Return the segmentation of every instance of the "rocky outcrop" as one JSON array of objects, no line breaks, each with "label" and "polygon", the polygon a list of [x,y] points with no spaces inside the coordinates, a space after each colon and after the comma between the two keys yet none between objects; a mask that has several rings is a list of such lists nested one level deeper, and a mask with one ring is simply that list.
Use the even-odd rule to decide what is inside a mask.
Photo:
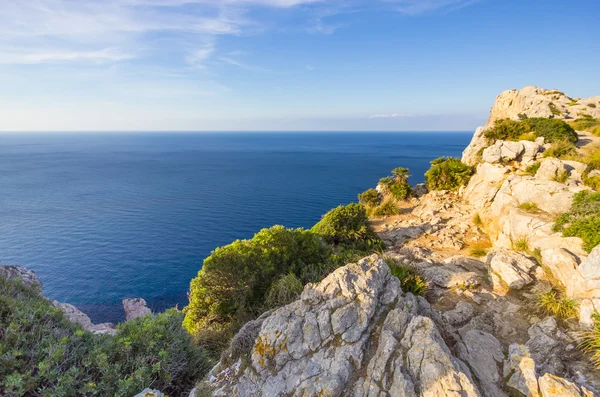
[{"label": "rocky outcrop", "polygon": [[147,304],[145,300],[141,298],[127,298],[122,301],[126,317],[126,321],[145,316],[151,314],[151,310],[147,306]]},{"label": "rocky outcrop", "polygon": [[524,165],[528,165],[534,162],[537,158],[539,153],[543,152],[543,147],[539,144],[535,142],[527,141],[512,142],[499,140],[490,146],[484,149],[482,155],[482,161],[489,163],[499,163],[520,162]]},{"label": "rocky outcrop", "polygon": [[[534,281],[531,275],[534,268],[538,266],[537,264],[522,254],[509,250],[501,249],[488,255],[487,263],[494,275],[498,277],[504,285],[511,289],[520,289]],[[502,290],[502,286],[494,285],[495,289]]]},{"label": "rocky outcrop", "polygon": [[0,277],[9,280],[19,280],[25,285],[34,289],[40,293],[43,291],[43,286],[37,275],[35,271],[27,269],[22,267],[16,266],[0,266]]},{"label": "rocky outcrop", "polygon": [[307,286],[298,301],[277,310],[263,320],[251,350],[237,357],[231,356],[213,369],[210,383],[215,390],[212,396],[276,396],[280,395],[307,396],[370,396],[375,395],[436,396],[480,396],[479,392],[466,365],[453,355],[443,339],[434,320],[421,314],[428,309],[427,301],[409,294],[403,296],[399,280],[393,276],[384,261],[376,255],[336,270],[320,283]]},{"label": "rocky outcrop", "polygon": [[58,302],[55,299],[52,304],[63,311],[67,319],[71,322],[81,325],[84,330],[96,334],[101,334],[116,335],[116,330],[114,324],[110,323],[93,324],[90,318],[84,313],[71,304]]}]

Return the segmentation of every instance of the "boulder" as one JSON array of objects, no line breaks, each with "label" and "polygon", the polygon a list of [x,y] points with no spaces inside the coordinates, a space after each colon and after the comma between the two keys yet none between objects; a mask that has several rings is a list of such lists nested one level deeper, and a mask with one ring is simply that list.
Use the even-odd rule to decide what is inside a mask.
[{"label": "boulder", "polygon": [[492,202],[498,191],[503,181],[507,178],[510,171],[507,167],[499,164],[482,163],[477,165],[476,172],[470,179],[463,196],[466,202],[479,209],[484,209]]},{"label": "boulder", "polygon": [[157,390],[146,388],[141,392],[135,395],[134,397],[164,397],[164,394],[158,390]]},{"label": "boulder", "polygon": [[566,291],[568,296],[578,298],[600,298],[600,245],[594,248],[586,259],[581,262],[581,263],[573,273],[566,283]]},{"label": "boulder", "polygon": [[544,180],[548,180],[553,181],[560,177],[563,174],[568,174],[567,168],[561,160],[554,158],[547,158],[540,163],[540,167],[536,173],[535,178]]},{"label": "boulder", "polygon": [[510,250],[500,249],[488,254],[487,263],[492,271],[511,289],[520,289],[534,281],[529,274],[537,265],[537,264],[522,254]]},{"label": "boulder", "polygon": [[495,397],[506,397],[506,394],[502,391],[501,386],[502,379],[497,366],[502,365],[504,358],[502,344],[492,334],[478,330],[469,330],[462,335],[461,341],[457,345],[458,356],[468,365],[481,386],[482,390],[484,396]]},{"label": "boulder", "polygon": [[427,302],[410,294],[403,296],[399,281],[380,257],[374,255],[336,270],[319,283],[306,285],[300,299],[269,314],[263,321],[251,351],[237,358],[231,357],[225,362],[220,363],[212,370],[209,384],[213,390],[213,396],[237,396],[241,397],[286,395],[295,396],[352,396],[363,397],[385,395],[412,396],[424,395],[449,396],[480,396],[465,365],[452,355],[433,320],[424,314],[434,314]]},{"label": "boulder", "polygon": [[541,251],[542,258],[542,262],[552,273],[555,278],[564,285],[566,285],[579,264],[579,258],[564,248],[550,248]]},{"label": "boulder", "polygon": [[43,291],[43,286],[37,275],[35,271],[27,269],[22,267],[16,266],[0,266],[0,277],[4,278],[8,280],[19,280],[25,285],[34,289],[40,293]]},{"label": "boulder", "polygon": [[516,390],[526,397],[535,397],[539,396],[539,392],[535,368],[535,361],[530,357],[529,349],[525,346],[517,344],[510,344],[508,351],[508,358],[504,361],[503,374],[504,378],[507,379],[506,384],[507,388]]},{"label": "boulder", "polygon": [[151,314],[151,310],[147,306],[147,304],[145,300],[141,298],[125,298],[122,302],[126,316],[127,321],[137,318],[145,316]]},{"label": "boulder", "polygon": [[548,373],[538,379],[539,387],[542,397],[580,397],[584,396],[589,397],[594,397],[593,393],[584,387],[579,387],[575,384],[563,378],[558,377]]},{"label": "boulder", "polygon": [[458,302],[453,310],[448,311],[443,314],[443,318],[451,325],[456,327],[468,321],[473,317],[474,311],[473,307],[471,304],[464,302]]},{"label": "boulder", "polygon": [[479,155],[488,145],[487,140],[484,135],[485,129],[484,127],[478,127],[475,132],[469,144],[465,149],[462,154],[461,161],[466,164],[470,165],[474,165],[478,163],[480,159]]},{"label": "boulder", "polygon": [[499,140],[484,150],[482,156],[482,161],[490,163],[504,163],[514,161],[520,161],[521,157],[525,152],[525,147],[522,142],[503,141]]}]

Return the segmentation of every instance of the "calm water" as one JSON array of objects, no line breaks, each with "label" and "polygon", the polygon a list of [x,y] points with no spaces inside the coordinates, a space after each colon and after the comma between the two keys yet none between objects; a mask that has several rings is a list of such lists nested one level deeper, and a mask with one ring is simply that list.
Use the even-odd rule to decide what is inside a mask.
[{"label": "calm water", "polygon": [[154,309],[186,304],[189,283],[213,248],[238,239],[249,238],[259,229],[277,224],[293,227],[311,227],[329,208],[355,201],[358,193],[376,184],[378,179],[397,166],[408,166],[412,172],[411,183],[420,183],[431,159],[444,155],[459,156],[473,133],[279,133],[127,134],[123,135],[81,134],[0,135],[0,263],[26,266],[37,271],[45,287],[45,296],[73,304],[87,312],[94,321],[120,321],[124,316],[120,302],[124,297],[144,297]]}]

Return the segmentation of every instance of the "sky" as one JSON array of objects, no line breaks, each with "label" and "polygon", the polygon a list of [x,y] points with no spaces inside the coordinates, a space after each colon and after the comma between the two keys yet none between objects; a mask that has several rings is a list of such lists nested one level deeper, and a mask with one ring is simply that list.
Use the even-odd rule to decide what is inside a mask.
[{"label": "sky", "polygon": [[598,24],[600,2],[596,0],[109,0],[0,0],[0,131],[186,131],[249,130],[432,131],[471,130],[484,123],[496,95],[505,90],[532,85],[558,89],[574,97],[600,96]]}]

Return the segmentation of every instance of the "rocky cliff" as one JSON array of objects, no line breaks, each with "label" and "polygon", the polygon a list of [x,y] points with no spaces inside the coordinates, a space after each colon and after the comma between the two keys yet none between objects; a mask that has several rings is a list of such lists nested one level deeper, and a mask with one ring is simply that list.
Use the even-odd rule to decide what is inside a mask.
[{"label": "rocky cliff", "polygon": [[[600,246],[587,253],[579,237],[565,237],[551,230],[556,216],[569,210],[576,192],[591,189],[583,183],[586,164],[542,156],[550,146],[543,139],[489,142],[483,135],[498,119],[532,117],[574,118],[580,112],[600,117],[600,107],[588,107],[588,103],[600,103],[600,97],[576,99],[554,90],[530,87],[508,91],[498,96],[486,125],[477,130],[462,159],[477,168],[471,180],[457,192],[432,191],[401,205],[401,215],[373,219],[373,226],[389,248],[383,256],[375,255],[338,269],[318,284],[309,284],[296,302],[267,313],[242,328],[206,382],[201,383],[194,394],[220,396],[524,396],[593,396],[600,390],[600,375],[578,348],[581,330],[592,325],[592,313],[600,308]],[[579,321],[563,321],[534,309],[539,295],[560,287],[578,305]],[[389,259],[417,270],[429,283],[429,291],[424,298],[407,292],[388,266]],[[598,138],[580,131],[579,150],[598,143]],[[488,251],[484,258],[473,257],[473,247]],[[526,167],[540,162],[535,174],[525,173]],[[527,248],[515,249],[516,242],[525,241]],[[523,210],[525,203],[536,211]]]}]

